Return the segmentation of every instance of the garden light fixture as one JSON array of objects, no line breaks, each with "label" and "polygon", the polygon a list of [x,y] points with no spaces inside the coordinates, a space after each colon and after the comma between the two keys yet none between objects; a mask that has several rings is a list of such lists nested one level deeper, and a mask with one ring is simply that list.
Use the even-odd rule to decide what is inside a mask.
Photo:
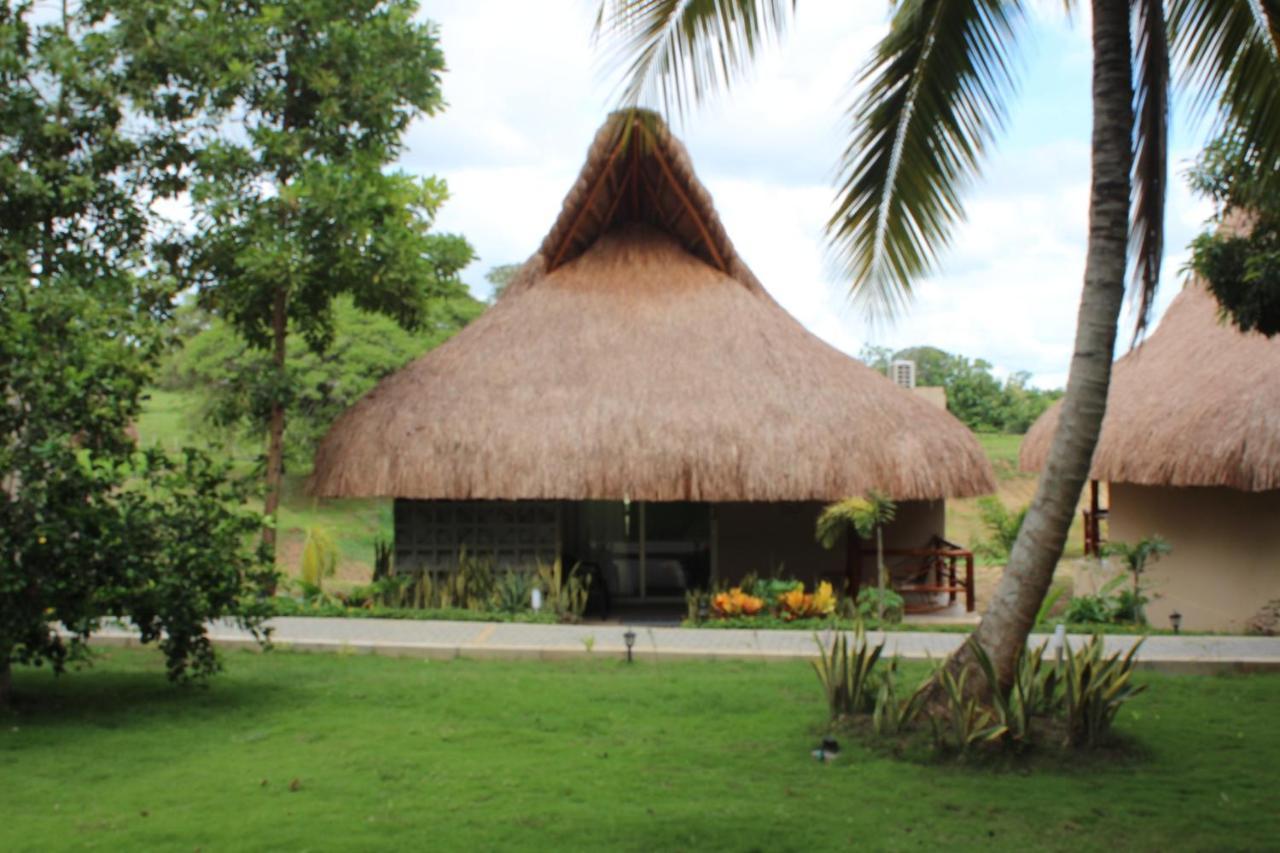
[{"label": "garden light fixture", "polygon": [[624,634],[623,637],[627,652],[627,662],[629,663],[633,662],[633,647],[635,643],[636,637],[635,631],[629,628]]},{"label": "garden light fixture", "polygon": [[1171,613],[1169,617],[1172,628],[1175,634],[1180,633],[1180,629],[1182,621],[1182,614],[1176,610]]},{"label": "garden light fixture", "polygon": [[838,756],[840,749],[838,742],[835,738],[829,737],[825,737],[822,741],[818,749],[811,751],[814,758],[823,763],[834,759]]}]

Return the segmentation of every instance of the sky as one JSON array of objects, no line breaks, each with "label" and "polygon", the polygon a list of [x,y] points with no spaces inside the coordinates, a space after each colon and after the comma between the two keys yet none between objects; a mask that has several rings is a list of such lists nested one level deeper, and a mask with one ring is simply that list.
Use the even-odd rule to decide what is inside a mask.
[{"label": "sky", "polygon": [[[935,273],[917,283],[910,308],[892,324],[868,324],[831,267],[823,227],[834,205],[833,174],[848,131],[842,122],[857,71],[887,27],[887,3],[879,0],[802,2],[785,36],[729,91],[672,122],[739,253],[778,302],[821,339],[854,356],[866,344],[897,348],[925,344],[993,363],[998,375],[1027,370],[1042,388],[1065,385],[1083,273],[1087,221],[1090,57],[1087,17],[1065,20],[1059,3],[1042,3],[1020,57],[1020,88],[982,174],[964,194],[967,220],[957,227]],[[446,61],[444,112],[414,124],[400,163],[409,172],[446,178],[452,196],[436,219],[439,230],[464,234],[480,256],[462,275],[479,299],[490,292],[483,275],[494,266],[525,261],[552,224],[585,159],[592,136],[617,101],[617,77],[603,49],[591,42],[595,0],[440,0],[424,4],[424,15],[437,24]],[[1166,254],[1157,317],[1182,285],[1187,243],[1202,227],[1212,208],[1187,190],[1184,174],[1204,141],[1204,128],[1190,124],[1175,102],[1166,226]],[[1123,317],[1118,354],[1131,343],[1132,320]]]}]

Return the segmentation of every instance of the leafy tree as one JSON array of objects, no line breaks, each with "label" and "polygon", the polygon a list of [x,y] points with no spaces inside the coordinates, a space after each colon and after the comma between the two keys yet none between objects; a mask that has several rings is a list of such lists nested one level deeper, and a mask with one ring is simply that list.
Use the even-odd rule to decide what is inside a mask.
[{"label": "leafy tree", "polygon": [[1233,228],[1205,231],[1193,241],[1190,265],[1205,281],[1223,309],[1242,331],[1257,331],[1271,338],[1280,332],[1280,202],[1267,181],[1280,170],[1280,163],[1261,163],[1245,141],[1237,136],[1225,136],[1208,146],[1190,175],[1192,187],[1214,202],[1219,224],[1234,215]]},{"label": "leafy tree", "polygon": [[[432,302],[421,329],[411,333],[384,315],[359,310],[347,296],[334,300],[333,340],[322,353],[306,346],[295,331],[287,343],[286,375],[289,388],[285,461],[302,469],[308,468],[316,446],[335,419],[384,377],[443,341],[480,313],[484,306],[467,295]],[[199,397],[199,408],[193,413],[200,424],[212,427],[215,438],[259,437],[265,433],[271,414],[271,368],[270,355],[249,345],[227,322],[215,318],[205,326],[188,320],[195,333],[164,363],[160,384],[167,389],[190,391]]]},{"label": "leafy tree", "polygon": [[491,304],[496,302],[510,282],[520,270],[522,264],[503,264],[491,268],[485,275],[485,279],[493,287],[489,300]]},{"label": "leafy tree", "polygon": [[[1073,357],[1059,423],[1039,485],[1008,566],[974,635],[993,662],[1001,684],[1007,687],[1058,562],[1100,431],[1130,257],[1133,261],[1139,332],[1145,327],[1163,256],[1163,216],[1167,174],[1167,127],[1171,70],[1176,65],[1203,105],[1217,108],[1219,125],[1244,139],[1261,162],[1280,161],[1280,12],[1273,0],[1091,0],[1093,118],[1088,243]],[[835,253],[851,280],[851,293],[874,312],[890,313],[904,306],[915,278],[932,270],[963,212],[962,193],[1004,121],[1008,97],[1015,87],[1015,52],[1028,24],[1021,0],[904,0],[891,4],[892,23],[862,71],[849,117],[849,142],[839,162],[838,201],[826,228]],[[679,110],[737,79],[764,45],[783,30],[796,3],[783,0],[738,0],[726,3],[653,3],[646,0],[601,0],[596,33],[608,41],[628,74],[623,98],[632,104],[650,92]],[[952,669],[973,665],[968,643],[949,664]]]},{"label": "leafy tree", "polygon": [[291,329],[314,352],[323,353],[334,340],[334,299],[345,295],[360,309],[384,314],[411,330],[428,321],[432,302],[466,294],[458,274],[475,256],[463,238],[431,232],[435,215],[448,196],[444,181],[387,170],[401,152],[403,136],[411,121],[442,109],[441,79],[444,63],[434,25],[413,20],[418,5],[410,0],[293,0],[240,2],[195,0],[156,4],[143,0],[116,0],[116,11],[129,38],[131,80],[151,94],[151,111],[168,119],[186,119],[198,128],[192,197],[196,230],[186,272],[199,288],[201,304],[236,330],[250,346],[269,355],[269,367],[255,387],[267,411],[265,541],[274,546],[274,514],[279,504],[284,464],[286,419],[296,387],[287,371]]},{"label": "leafy tree", "polygon": [[152,203],[182,188],[172,168],[174,141],[162,128],[135,125],[114,45],[114,25],[93,5],[65,11],[55,20],[36,25],[31,4],[0,7],[0,238],[0,704],[8,701],[11,664],[48,664],[61,671],[104,617],[129,617],[147,641],[159,641],[172,678],[206,675],[218,667],[203,624],[210,618],[230,617],[256,632],[263,616],[255,594],[271,576],[259,555],[245,550],[244,535],[261,521],[242,509],[245,495],[220,466],[194,450],[175,460],[154,451],[138,454],[128,429],[140,410],[140,397],[165,342],[164,326],[175,285],[153,262],[151,249],[164,228],[150,213]]},{"label": "leafy tree", "polygon": [[917,385],[943,387],[946,391],[947,409],[971,429],[980,432],[1024,433],[1046,408],[1062,395],[1060,391],[1029,388],[1030,374],[1025,372],[1014,373],[1002,384],[991,374],[992,364],[981,359],[972,360],[929,346],[912,347],[894,352],[887,348],[867,346],[860,353],[861,360],[882,372],[887,372],[893,361],[906,359],[916,362]]}]

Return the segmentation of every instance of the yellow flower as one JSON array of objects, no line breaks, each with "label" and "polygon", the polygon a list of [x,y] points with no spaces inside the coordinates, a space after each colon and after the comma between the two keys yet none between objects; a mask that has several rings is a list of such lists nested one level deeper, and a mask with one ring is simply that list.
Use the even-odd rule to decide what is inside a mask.
[{"label": "yellow flower", "polygon": [[813,594],[812,609],[818,615],[829,615],[834,612],[836,605],[836,600],[832,586],[829,582],[824,581],[819,584],[817,591]]}]

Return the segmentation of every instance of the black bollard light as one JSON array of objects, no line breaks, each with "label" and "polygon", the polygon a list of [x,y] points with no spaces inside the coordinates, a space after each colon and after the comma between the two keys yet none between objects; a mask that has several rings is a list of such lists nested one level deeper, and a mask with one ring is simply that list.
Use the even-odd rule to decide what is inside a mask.
[{"label": "black bollard light", "polygon": [[633,648],[636,638],[635,632],[629,628],[624,634],[623,636],[627,652],[627,662],[629,663],[633,662]]},{"label": "black bollard light", "polygon": [[1169,616],[1172,628],[1175,634],[1180,633],[1180,629],[1182,621],[1182,614],[1175,610]]}]

